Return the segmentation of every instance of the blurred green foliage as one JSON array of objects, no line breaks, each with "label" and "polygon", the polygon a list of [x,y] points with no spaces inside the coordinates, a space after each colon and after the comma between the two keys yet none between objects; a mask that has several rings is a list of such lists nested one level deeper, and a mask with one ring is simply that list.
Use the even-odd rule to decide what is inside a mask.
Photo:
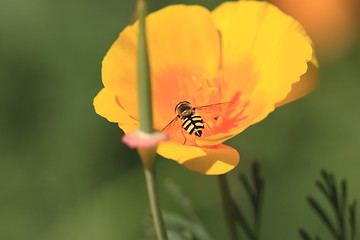
[{"label": "blurred green foliage", "polygon": [[[124,240],[139,239],[148,216],[148,204],[142,168],[135,151],[129,149],[120,142],[121,130],[94,113],[92,99],[102,87],[100,72],[102,58],[120,32],[129,23],[134,5],[133,1],[98,0],[58,1],[36,0],[2,0],[0,4],[0,171],[0,239],[9,240]],[[242,162],[230,175],[231,185],[235,198],[241,202],[244,197],[240,185],[234,175],[240,171],[247,171],[250,160],[259,159],[266,182],[262,237],[266,239],[299,239],[297,230],[300,225],[312,232],[323,233],[325,229],[308,207],[304,197],[309,193],[316,196],[317,192],[313,184],[321,168],[325,168],[348,180],[350,197],[360,199],[360,147],[359,101],[360,95],[360,44],[334,62],[321,62],[321,86],[313,94],[277,110],[264,121],[250,128],[228,143],[240,151]],[[224,239],[226,232],[215,178],[188,171],[173,161],[162,159],[158,163],[159,183],[163,208],[172,212],[180,211],[163,186],[164,179],[170,178],[183,189],[214,239]],[[151,0],[152,10],[174,3],[206,4],[211,10],[222,1],[175,1]]]}]

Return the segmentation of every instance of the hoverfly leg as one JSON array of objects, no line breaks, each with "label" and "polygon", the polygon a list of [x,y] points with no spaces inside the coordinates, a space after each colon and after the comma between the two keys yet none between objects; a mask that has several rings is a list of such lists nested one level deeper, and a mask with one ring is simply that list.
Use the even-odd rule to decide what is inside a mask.
[{"label": "hoverfly leg", "polygon": [[187,141],[187,137],[186,139],[184,132],[182,130],[181,132],[184,138],[184,142],[183,145],[185,145]]},{"label": "hoverfly leg", "polygon": [[212,136],[213,135],[214,135],[208,123],[207,122],[203,122],[207,125],[207,127],[209,130]]}]

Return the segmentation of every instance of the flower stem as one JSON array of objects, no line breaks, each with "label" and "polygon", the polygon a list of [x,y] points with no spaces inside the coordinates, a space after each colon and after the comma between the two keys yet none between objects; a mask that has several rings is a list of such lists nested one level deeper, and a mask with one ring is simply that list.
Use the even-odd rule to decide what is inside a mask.
[{"label": "flower stem", "polygon": [[166,240],[168,239],[165,226],[162,215],[158,198],[158,194],[156,182],[156,178],[155,169],[153,168],[144,168],[146,182],[147,186],[148,194],[150,205],[150,207],[153,219],[157,237],[158,240]]},{"label": "flower stem", "polygon": [[[150,133],[154,132],[153,126],[152,103],[151,78],[148,56],[146,34],[145,19],[147,12],[146,0],[137,0],[137,12],[139,20],[138,58],[138,80],[139,112],[140,130],[146,133]],[[149,148],[137,148],[144,164],[144,170],[151,211],[158,240],[168,240],[166,230],[162,215],[158,198],[158,194],[156,182],[156,177],[154,163],[155,163],[156,147]]]},{"label": "flower stem", "polygon": [[218,178],[219,185],[222,201],[223,209],[227,222],[228,228],[230,235],[230,239],[233,240],[237,240],[240,238],[239,237],[236,226],[233,216],[232,211],[233,213],[233,203],[231,198],[228,184],[227,179],[225,174],[223,175],[219,175]]},{"label": "flower stem", "polygon": [[150,71],[147,48],[145,19],[147,12],[146,0],[139,0],[137,3],[137,9],[139,20],[139,29],[138,52],[138,86],[139,106],[139,110],[140,130],[141,130],[147,133],[151,133],[155,130],[153,129],[152,106],[151,83],[150,75]]}]

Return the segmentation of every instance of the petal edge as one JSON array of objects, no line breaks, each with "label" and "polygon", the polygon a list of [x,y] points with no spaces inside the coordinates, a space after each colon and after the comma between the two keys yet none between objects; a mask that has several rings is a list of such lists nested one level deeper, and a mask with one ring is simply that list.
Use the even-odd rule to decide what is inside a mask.
[{"label": "petal edge", "polygon": [[234,149],[226,145],[219,145],[209,148],[203,148],[191,146],[183,145],[176,144],[171,142],[160,143],[157,150],[158,154],[166,158],[171,159],[175,161],[193,171],[208,175],[218,175],[223,174],[231,170],[239,163],[240,157],[239,153]]}]

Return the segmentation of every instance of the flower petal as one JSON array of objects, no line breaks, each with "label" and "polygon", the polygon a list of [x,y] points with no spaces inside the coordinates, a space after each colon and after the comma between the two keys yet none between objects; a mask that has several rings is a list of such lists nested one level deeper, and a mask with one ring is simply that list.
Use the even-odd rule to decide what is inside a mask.
[{"label": "flower petal", "polygon": [[219,34],[213,21],[211,13],[205,8],[198,6],[173,5],[165,8],[149,16],[147,23],[149,47],[152,66],[155,72],[168,69],[170,67],[175,67],[178,69],[190,69],[199,71],[203,71],[208,74],[214,76],[217,72],[219,66],[220,54],[220,43]]},{"label": "flower petal", "polygon": [[270,0],[273,4],[277,6],[285,12],[299,20],[307,31],[314,41],[318,51],[327,57],[336,57],[336,55],[341,53],[353,44],[359,30],[360,16],[360,1],[356,0],[319,0],[315,1],[311,0]]},{"label": "flower petal", "polygon": [[[286,98],[276,104],[275,107],[278,107],[288,103],[296,100],[308,94],[317,88],[319,81],[319,72],[317,59],[314,55],[313,58],[308,64],[308,69],[305,74],[301,76],[300,81],[293,84],[291,92],[286,96]],[[231,133],[219,134],[203,139],[196,140],[196,144],[200,146],[204,146],[215,145],[220,144],[229,139],[237,135],[239,132],[229,132]]]},{"label": "flower petal", "polygon": [[290,91],[293,84],[299,81],[301,75],[307,71],[307,64],[312,58],[313,53],[311,43],[299,23],[269,3],[253,1],[239,1],[237,2],[225,2],[213,11],[215,21],[221,33],[223,47],[222,52],[222,67],[221,72],[228,85],[224,89],[224,98],[229,99],[236,95],[240,95],[238,108],[233,115],[239,115],[232,122],[236,121],[237,125],[221,134],[196,141],[200,145],[215,145],[241,132],[249,126],[262,120],[275,109],[275,105],[286,97]]},{"label": "flower petal", "polygon": [[119,98],[121,104],[125,110],[137,119],[138,114],[136,109],[137,105],[137,66],[136,68],[137,60],[137,48],[138,30],[133,26],[128,26],[121,32],[119,37],[113,44],[104,58],[102,64],[102,81],[105,87],[115,93]]},{"label": "flower petal", "polygon": [[[153,96],[154,124],[157,129],[162,129],[175,116],[174,108],[178,102],[185,100],[190,101],[188,94],[181,94],[182,89],[195,89],[191,81],[197,82],[209,79],[216,75],[219,66],[220,56],[220,43],[219,34],[213,21],[211,13],[205,8],[198,6],[172,5],[149,15],[146,20],[147,28],[147,37],[149,52],[149,61],[151,65]],[[134,117],[138,119],[137,104],[137,83],[136,79],[137,41],[138,24],[137,23],[124,29],[105,57],[103,63],[103,84],[115,91],[122,106]]]},{"label": "flower petal", "polygon": [[276,107],[278,107],[288,103],[296,100],[310,93],[318,87],[319,83],[319,72],[318,63],[316,58],[314,55],[314,58],[308,64],[308,68],[307,72],[303,75],[301,76],[300,81],[293,84],[291,92],[286,96],[286,98],[276,104]]},{"label": "flower petal", "polygon": [[228,146],[224,145],[220,145],[214,146],[210,148],[203,148],[191,146],[183,145],[176,144],[171,142],[166,142],[159,145],[157,151],[160,155],[166,158],[174,160],[188,168],[188,169],[209,175],[218,175],[223,174],[233,169],[238,163],[240,159],[238,152],[234,149]]},{"label": "flower petal", "polygon": [[95,98],[93,103],[95,108],[96,113],[104,117],[109,121],[118,123],[119,127],[126,133],[134,130],[138,128],[138,122],[131,117],[127,112],[125,112],[123,108],[117,104],[116,95],[111,91],[104,87],[98,94]]},{"label": "flower petal", "polygon": [[211,14],[207,9],[199,6],[174,5],[165,8],[149,16],[147,23],[147,28],[153,86],[154,127],[161,130],[175,117],[174,108],[180,102],[185,100],[190,101],[196,104],[196,100],[199,95],[199,88],[206,87],[206,83],[208,79],[212,79],[217,73],[220,61],[220,38]]}]

